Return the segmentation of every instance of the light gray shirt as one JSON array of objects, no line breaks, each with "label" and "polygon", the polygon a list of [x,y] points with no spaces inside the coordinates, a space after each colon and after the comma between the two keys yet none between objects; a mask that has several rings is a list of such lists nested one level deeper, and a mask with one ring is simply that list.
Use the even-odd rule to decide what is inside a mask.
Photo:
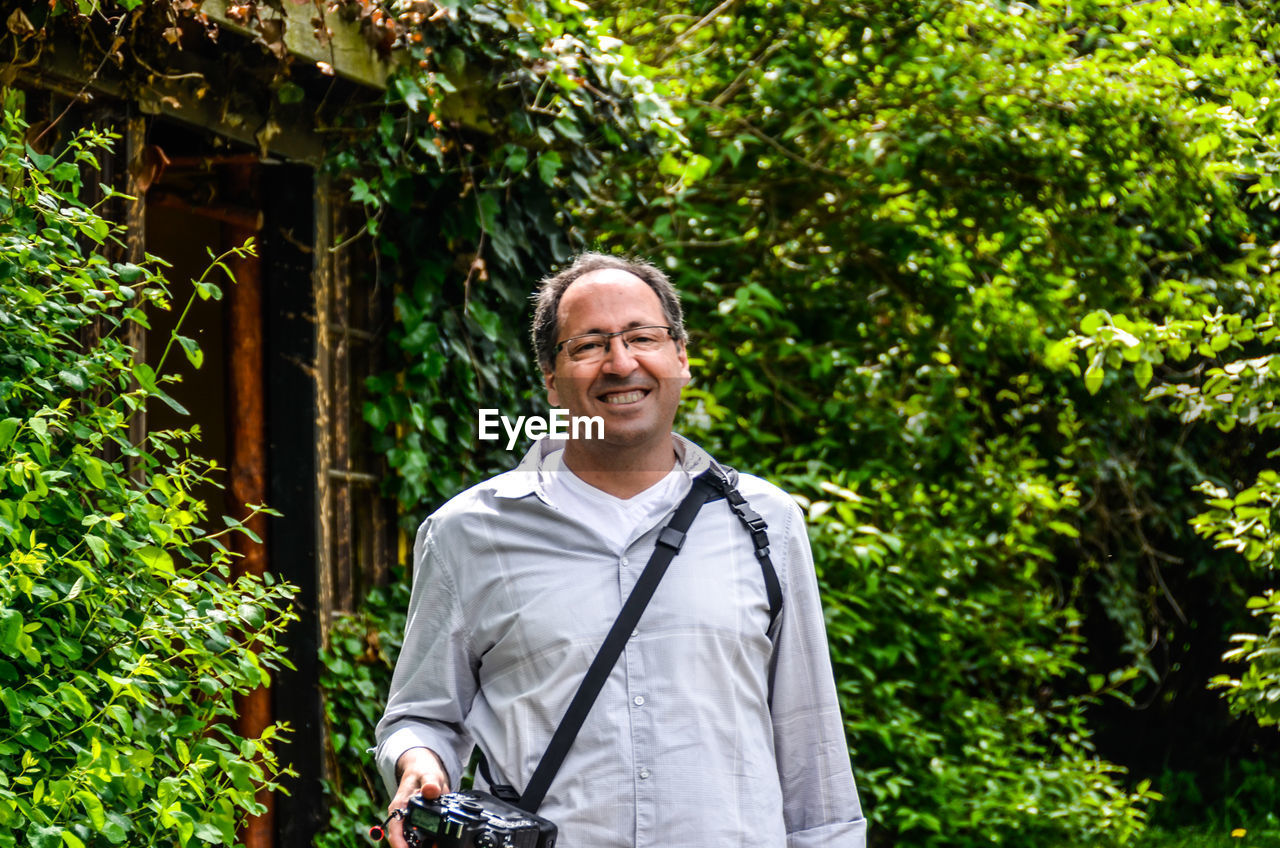
[{"label": "light gray shirt", "polygon": [[[765,583],[748,534],[723,499],[704,506],[614,668],[538,812],[558,824],[560,848],[864,848],[865,829],[841,723],[812,560],[801,512],[790,496],[763,480],[742,474],[737,487],[768,523],[772,558],[783,589],[784,609],[771,630]],[[559,445],[543,439],[517,467],[453,498],[420,527],[415,544],[415,574],[406,632],[384,716],[377,728],[377,760],[390,794],[395,792],[395,763],[407,749],[423,745],[438,753],[455,788],[475,743],[486,752],[496,780],[523,789],[607,631],[639,576],[671,511],[634,529],[620,556],[588,521],[553,507],[539,474],[540,456]],[[713,462],[700,448],[676,436],[681,464],[694,477]]]}]

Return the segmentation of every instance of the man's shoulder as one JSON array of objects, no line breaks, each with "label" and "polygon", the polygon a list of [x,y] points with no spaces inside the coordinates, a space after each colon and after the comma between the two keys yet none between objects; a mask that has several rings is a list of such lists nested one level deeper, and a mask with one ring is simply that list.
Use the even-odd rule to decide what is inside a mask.
[{"label": "man's shoulder", "polygon": [[521,468],[515,468],[484,480],[455,495],[432,513],[426,522],[435,527],[446,527],[472,517],[500,512],[505,504],[517,502],[524,497],[534,495],[536,482],[530,479],[530,472]]},{"label": "man's shoulder", "polygon": [[753,509],[765,516],[772,526],[776,526],[780,519],[785,518],[789,521],[802,517],[802,510],[793,496],[776,484],[756,475],[735,470],[736,476],[735,487]]},{"label": "man's shoulder", "polygon": [[708,468],[718,468],[755,510],[768,517],[771,513],[775,517],[789,514],[794,517],[802,512],[792,496],[777,485],[763,478],[720,463],[710,454],[688,438],[675,434],[686,468],[690,473],[697,474]]}]

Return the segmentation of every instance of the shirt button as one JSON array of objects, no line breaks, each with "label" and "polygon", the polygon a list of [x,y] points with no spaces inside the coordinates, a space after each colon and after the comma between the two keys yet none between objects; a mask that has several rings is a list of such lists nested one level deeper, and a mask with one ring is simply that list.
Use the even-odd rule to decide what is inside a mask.
[{"label": "shirt button", "polygon": [[633,702],[636,706],[643,706],[645,703],[645,699],[643,695],[638,695],[634,697]]},{"label": "shirt button", "polygon": [[627,566],[629,563],[629,559],[625,556],[621,558],[620,562],[622,566]]},{"label": "shirt button", "polygon": [[650,775],[649,769],[642,768],[639,772],[639,777],[642,779],[648,779]]},{"label": "shirt button", "polygon": [[631,632],[631,636],[634,637],[638,635],[638,629],[633,629]]}]

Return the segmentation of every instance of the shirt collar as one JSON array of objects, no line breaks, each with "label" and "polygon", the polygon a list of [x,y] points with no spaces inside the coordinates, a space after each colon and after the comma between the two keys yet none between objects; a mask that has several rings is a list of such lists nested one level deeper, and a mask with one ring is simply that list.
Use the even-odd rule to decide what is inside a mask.
[{"label": "shirt collar", "polygon": [[[549,502],[541,486],[539,471],[543,458],[548,454],[563,447],[564,440],[544,438],[535,442],[514,469],[498,476],[491,481],[493,494],[499,498],[517,499],[535,495],[545,502]],[[693,479],[711,466],[714,461],[707,452],[688,439],[676,433],[672,433],[676,454],[684,471]]]}]

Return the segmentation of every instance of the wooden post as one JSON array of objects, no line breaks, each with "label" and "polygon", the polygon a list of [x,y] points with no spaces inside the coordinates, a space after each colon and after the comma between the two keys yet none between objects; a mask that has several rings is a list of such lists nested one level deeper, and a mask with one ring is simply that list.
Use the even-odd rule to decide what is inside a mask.
[{"label": "wooden post", "polygon": [[[136,264],[141,264],[145,256],[146,224],[146,188],[140,179],[141,170],[140,165],[146,145],[147,119],[141,115],[131,114],[124,122],[126,165],[124,177],[125,183],[124,191],[130,197],[125,206],[126,242],[125,261]],[[147,358],[147,330],[139,323],[130,320],[126,327],[126,342],[134,351],[134,362],[145,363]],[[129,440],[135,446],[143,443],[147,432],[147,415],[145,406],[134,411],[129,423]],[[130,475],[139,481],[144,473],[136,459],[131,458],[126,462]],[[138,297],[132,305],[141,306],[143,301]]]},{"label": "wooden post", "polygon": [[[227,289],[227,334],[229,421],[229,509],[231,516],[244,522],[265,544],[258,544],[242,535],[234,535],[233,548],[237,554],[235,574],[261,576],[267,569],[266,545],[267,529],[265,516],[258,514],[250,518],[246,504],[263,504],[266,497],[267,477],[263,318],[263,281],[258,256],[233,257],[227,264],[237,281]],[[270,691],[264,687],[237,699],[237,734],[247,738],[258,738],[272,721]],[[267,810],[247,823],[241,838],[246,848],[272,848],[274,841],[274,793],[263,789],[256,798]],[[238,164],[226,167],[226,181],[231,197],[254,198],[256,169],[254,165]],[[242,225],[227,224],[224,231],[229,245],[239,246],[252,236],[256,240],[259,232]]]},{"label": "wooden post", "polygon": [[320,174],[315,195],[315,325],[317,337],[315,364],[316,373],[317,457],[315,469],[316,505],[319,518],[316,604],[319,618],[321,647],[327,646],[330,626],[335,605],[333,583],[333,554],[335,547],[335,521],[333,505],[333,486],[329,472],[332,465],[333,396],[331,363],[333,340],[333,318],[334,259],[331,249],[336,241],[333,198],[335,190],[327,176]]}]

